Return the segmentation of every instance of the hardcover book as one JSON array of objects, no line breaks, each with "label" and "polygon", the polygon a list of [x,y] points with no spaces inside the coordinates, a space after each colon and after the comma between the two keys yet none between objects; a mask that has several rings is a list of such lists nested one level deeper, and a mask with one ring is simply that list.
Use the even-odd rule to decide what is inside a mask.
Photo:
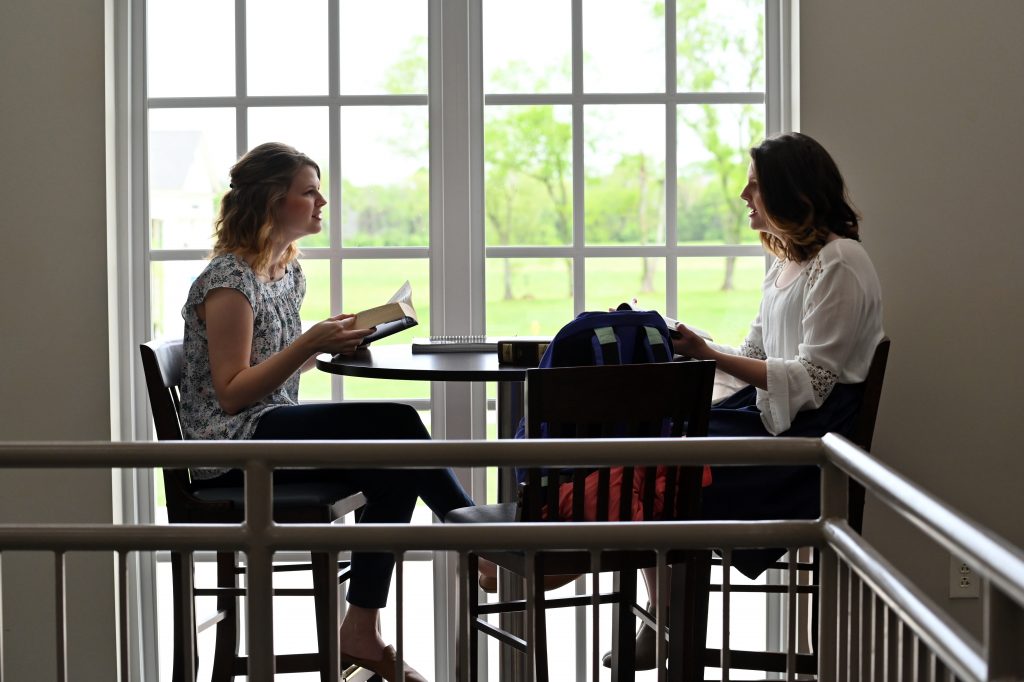
[{"label": "hardcover book", "polygon": [[364,347],[370,343],[417,325],[418,321],[417,314],[413,305],[411,287],[407,280],[395,293],[387,303],[367,309],[356,314],[354,328],[361,329],[376,327],[376,331],[365,337],[359,347]]}]

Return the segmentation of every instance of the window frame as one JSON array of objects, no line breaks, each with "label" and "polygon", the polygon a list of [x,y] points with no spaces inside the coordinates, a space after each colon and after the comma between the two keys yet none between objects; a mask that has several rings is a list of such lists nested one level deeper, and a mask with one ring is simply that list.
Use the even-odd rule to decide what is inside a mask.
[{"label": "window frame", "polygon": [[[665,93],[589,94],[582,91],[582,0],[571,0],[573,77],[571,94],[483,94],[482,6],[480,0],[428,0],[428,95],[341,95],[339,80],[339,0],[328,0],[329,91],[327,95],[275,97],[246,95],[246,0],[235,0],[236,93],[232,96],[148,98],[146,86],[146,0],[114,0],[108,4],[108,104],[114,115],[107,129],[114,142],[108,161],[112,224],[117,227],[107,256],[117,293],[111,303],[111,374],[115,431],[124,440],[152,438],[147,395],[134,350],[151,335],[150,275],[153,262],[202,259],[208,254],[202,249],[151,250],[149,242],[148,156],[148,113],[149,109],[235,107],[237,154],[248,150],[246,111],[253,106],[328,106],[330,197],[341,198],[340,147],[341,107],[349,105],[422,105],[428,108],[430,181],[429,247],[374,248],[341,246],[341,211],[332,211],[327,229],[331,246],[303,249],[305,259],[330,261],[330,310],[343,310],[342,274],[345,260],[384,258],[427,259],[431,284],[432,334],[485,332],[484,273],[489,259],[532,257],[572,258],[575,313],[584,309],[586,258],[654,256],[665,258],[666,314],[674,316],[678,308],[678,258],[762,255],[760,245],[679,246],[675,244],[676,106],[688,103],[764,103],[766,135],[798,128],[797,13],[794,0],[765,0],[765,93],[677,93],[675,0],[665,0]],[[489,246],[485,245],[483,128],[486,105],[555,104],[571,106],[573,131],[573,243],[566,246]],[[586,104],[660,104],[666,107],[666,244],[629,247],[584,244],[582,117]],[[434,384],[430,400],[409,400],[417,409],[432,408],[432,431],[437,438],[485,438],[487,402],[483,384]],[[140,559],[130,573],[134,598],[129,608],[139,624],[130,644],[140,680],[156,678],[154,562]],[[150,470],[124,470],[121,475],[122,511],[127,522],[151,523],[156,495]],[[452,638],[438,637],[438,666],[446,665]],[[476,496],[483,492],[484,476],[475,471],[464,479]],[[438,634],[450,628],[443,615],[451,609],[435,609]],[[332,400],[344,399],[341,377],[332,377]],[[436,571],[435,587],[443,587],[449,566]],[[442,588],[437,597],[451,602],[455,597]]]}]

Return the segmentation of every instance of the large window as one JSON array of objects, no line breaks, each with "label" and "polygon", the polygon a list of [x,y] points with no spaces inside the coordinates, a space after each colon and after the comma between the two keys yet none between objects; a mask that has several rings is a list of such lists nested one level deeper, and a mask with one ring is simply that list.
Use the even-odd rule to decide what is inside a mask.
[{"label": "large window", "polygon": [[[148,0],[145,4],[147,23],[147,124],[149,302],[147,311],[151,336],[179,336],[182,328],[181,307],[191,282],[205,264],[220,199],[227,187],[229,167],[249,148],[266,141],[284,141],[309,155],[320,165],[327,206],[324,232],[301,241],[308,290],[301,317],[309,324],[341,310],[354,311],[384,302],[406,279],[410,280],[424,330],[430,326],[429,227],[429,188],[427,70],[428,3],[421,0],[374,2],[306,0],[284,3],[267,0]],[[335,379],[313,371],[302,378],[301,400],[404,398],[425,409],[430,394],[428,385]],[[383,343],[409,341],[398,336]]]},{"label": "large window", "polygon": [[[231,165],[249,148],[271,139],[293,145],[319,162],[327,205],[324,231],[300,243],[308,287],[302,317],[306,323],[381,303],[408,278],[422,326],[385,342],[402,343],[427,332],[550,335],[582,309],[606,309],[629,299],[712,332],[718,341],[737,345],[756,311],[765,259],[738,195],[745,181],[749,147],[766,134],[786,128],[783,60],[787,0],[154,0],[128,0],[143,29],[132,37],[146,67],[134,93],[141,168],[133,182],[138,250],[147,288],[134,310],[136,334],[144,338],[182,334],[181,308],[191,282],[206,264],[215,219]],[[336,377],[312,371],[301,380],[301,400],[387,399],[411,402],[440,437],[493,437],[493,387],[422,384]]]},{"label": "large window", "polygon": [[[183,297],[208,255],[214,218],[233,162],[250,147],[270,139],[290,143],[319,161],[328,206],[324,232],[301,243],[309,287],[302,317],[308,322],[379,303],[409,278],[422,319],[418,333],[551,334],[581,309],[603,309],[629,299],[709,330],[722,342],[739,343],[756,306],[763,258],[737,195],[744,181],[748,147],[780,122],[768,125],[769,79],[766,18],[777,14],[776,2],[757,0],[490,0],[458,6],[433,0],[304,0],[287,3],[257,0],[136,0],[146,17],[146,179],[138,194],[146,209],[144,241],[149,290],[142,309],[149,337],[179,335]],[[313,372],[302,379],[302,400],[404,398],[428,410],[429,385],[333,378]],[[444,24],[443,40],[465,41],[468,57],[451,58],[439,40],[440,13],[464,15],[462,33]],[[446,116],[467,97],[465,140],[441,133]],[[431,307],[440,302],[481,312],[432,321]],[[465,195],[466,227],[431,204],[448,206]],[[405,334],[387,341],[405,344]]]}]

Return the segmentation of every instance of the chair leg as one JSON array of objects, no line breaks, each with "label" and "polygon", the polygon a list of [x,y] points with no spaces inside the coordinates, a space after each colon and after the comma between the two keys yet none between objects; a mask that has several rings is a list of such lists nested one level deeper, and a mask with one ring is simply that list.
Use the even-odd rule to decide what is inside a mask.
[{"label": "chair leg", "polygon": [[681,564],[673,565],[669,622],[671,623],[668,680],[704,680],[704,658],[706,643],[711,561],[711,551],[697,551],[688,554]]},{"label": "chair leg", "polygon": [[466,575],[462,577],[464,585],[463,590],[466,596],[466,605],[468,624],[466,631],[467,640],[463,645],[468,647],[468,659],[469,671],[463,671],[460,679],[470,680],[470,682],[476,682],[478,678],[479,658],[479,641],[482,635],[477,632],[476,623],[479,616],[479,610],[478,597],[479,593],[477,577],[479,573],[479,557],[475,554],[469,553],[467,559],[467,566]]},{"label": "chair leg", "polygon": [[[185,627],[182,621],[186,617],[182,605],[183,596],[181,592],[183,564],[182,554],[174,552],[171,556],[172,589],[173,605],[173,640],[172,663],[172,682],[181,682],[185,679],[184,668],[185,645],[184,634]],[[192,640],[191,651],[196,652],[196,636],[194,622],[190,629]],[[193,661],[193,671],[198,672],[198,654],[196,654]],[[193,581],[189,580],[188,585],[192,585]]]},{"label": "chair leg", "polygon": [[[217,610],[225,614],[223,618],[216,626],[215,643],[211,682],[228,682],[234,677],[239,645],[239,597],[223,595],[217,597]],[[237,560],[235,552],[217,552],[217,587],[229,587],[233,588],[238,586],[238,576],[236,572]]]},{"label": "chair leg", "polygon": [[617,595],[617,599],[613,604],[612,633],[612,682],[621,682],[635,679],[635,647],[636,625],[632,607],[636,599],[637,581],[637,572],[634,568],[614,573],[614,591]]},{"label": "chair leg", "polygon": [[338,632],[332,634],[328,631],[330,619],[330,608],[338,609],[338,604],[328,604],[330,581],[335,579],[336,571],[332,571],[332,562],[329,555],[324,553],[312,553],[311,561],[318,648],[317,656],[321,682],[331,682],[329,675],[330,671],[329,650],[331,636],[338,637]]},{"label": "chair leg", "polygon": [[534,654],[533,664],[535,673],[534,678],[535,682],[548,682],[548,666],[546,624],[546,602],[544,586],[543,556],[537,553],[534,560],[532,593],[527,595],[527,599],[532,601],[534,606],[532,615],[534,622],[532,647]]}]

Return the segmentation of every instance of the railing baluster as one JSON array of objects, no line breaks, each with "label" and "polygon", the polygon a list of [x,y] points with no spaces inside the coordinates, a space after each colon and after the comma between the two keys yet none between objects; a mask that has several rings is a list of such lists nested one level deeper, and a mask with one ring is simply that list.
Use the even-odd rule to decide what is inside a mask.
[{"label": "railing baluster", "polygon": [[119,657],[120,679],[126,681],[130,679],[129,620],[128,597],[128,550],[117,551],[118,563],[117,579],[118,587],[118,609],[117,628],[119,643]]},{"label": "railing baluster", "polygon": [[656,647],[657,677],[658,682],[666,682],[667,666],[667,648],[665,644],[665,636],[668,608],[668,600],[664,597],[669,594],[669,582],[666,550],[660,548],[657,553],[656,591],[658,598],[654,605],[656,621]]},{"label": "railing baluster", "polygon": [[396,677],[400,682],[405,680],[404,657],[404,552],[395,552],[396,568]]},{"label": "railing baluster", "polygon": [[340,679],[340,643],[338,634],[340,627],[339,617],[340,593],[338,579],[338,553],[334,548],[327,552],[326,562],[329,568],[326,594],[327,602],[327,647],[328,664],[327,677],[331,680]]},{"label": "railing baluster", "polygon": [[591,611],[593,618],[591,641],[591,660],[592,682],[599,682],[601,665],[599,659],[601,649],[600,644],[600,588],[599,575],[596,570],[600,562],[600,550],[591,550],[589,554],[589,566],[592,584],[591,591]]},{"label": "railing baluster", "polygon": [[842,629],[839,606],[841,597],[840,578],[840,567],[836,553],[828,547],[824,547],[819,550],[820,564],[819,573],[818,616],[817,623],[819,631],[817,635],[818,679],[828,679],[837,677],[838,665],[837,647]]},{"label": "railing baluster", "polygon": [[[721,659],[720,663],[723,682],[729,682],[731,669],[730,642],[730,606],[731,584],[731,567],[732,549],[721,549],[722,560],[721,564],[722,576],[722,636]],[[700,645],[698,643],[698,655],[702,654]]]},{"label": "railing baluster", "polygon": [[915,635],[914,666],[914,680],[926,680],[930,672],[931,661],[930,660],[930,652],[925,643],[920,637]]},{"label": "railing baluster", "polygon": [[886,614],[886,631],[885,635],[886,645],[886,676],[885,678],[887,682],[898,682],[899,678],[899,629],[900,622],[896,613],[891,609],[887,607],[885,610]]},{"label": "railing baluster", "polygon": [[54,556],[55,580],[55,610],[56,632],[56,654],[57,676],[58,682],[67,682],[67,663],[66,580],[65,572],[66,564],[66,556],[64,551],[55,551]]},{"label": "railing baluster", "polygon": [[473,571],[468,550],[458,551],[457,558],[458,569],[457,592],[457,600],[458,608],[456,654],[458,670],[460,674],[456,676],[456,682],[476,679],[476,671],[471,664],[470,650],[473,644],[472,640],[475,636],[473,623],[470,622],[471,612],[469,600],[476,599],[478,590],[473,589],[472,577],[478,572]]},{"label": "railing baluster", "polygon": [[[836,645],[836,682],[847,682],[849,678],[849,645],[851,616],[850,611],[850,567],[836,557],[838,581],[836,608],[837,620]],[[822,614],[819,621],[819,643],[823,639],[827,622]],[[819,679],[824,679],[827,668],[819,667]]]},{"label": "railing baluster", "polygon": [[537,643],[536,638],[536,606],[535,599],[538,589],[543,589],[538,583],[538,556],[536,551],[528,550],[525,555],[527,604],[525,628],[527,643],[525,666],[526,674],[525,678],[526,682],[534,682],[537,672],[535,668]]},{"label": "railing baluster", "polygon": [[917,655],[917,646],[918,638],[917,634],[905,621],[901,626],[901,682],[915,682],[916,678],[915,676]]},{"label": "railing baluster", "polygon": [[[195,682],[196,640],[196,626],[194,596],[194,554],[190,551],[182,551],[176,555],[172,554],[172,561],[178,563],[179,567],[177,571],[178,589],[178,602],[177,607],[181,614],[177,636],[181,640],[180,659],[173,663],[182,670],[184,682]],[[174,570],[172,563],[172,574]]]},{"label": "railing baluster", "polygon": [[884,612],[884,603],[872,589],[871,595],[872,615],[871,633],[873,642],[871,656],[871,679],[877,682],[882,682],[884,678],[885,635],[884,628],[885,617]]},{"label": "railing baluster", "polygon": [[247,580],[246,587],[249,680],[253,682],[271,682],[274,676],[275,666],[273,635],[273,576],[272,571],[273,553],[268,544],[273,527],[272,510],[272,469],[262,462],[250,460],[245,470],[245,522],[242,533],[250,537],[246,549]]},{"label": "railing baluster", "polygon": [[798,618],[797,610],[796,575],[797,547],[789,547],[787,554],[788,558],[787,581],[787,634],[786,657],[787,680],[791,682],[796,681],[796,629]]},{"label": "railing baluster", "polygon": [[[576,682],[586,682],[587,656],[585,641],[585,636],[587,621],[587,610],[585,606],[574,607],[574,641],[576,645]],[[575,596],[584,596],[586,592],[586,577],[582,576],[573,581],[574,591]]]},{"label": "railing baluster", "polygon": [[863,665],[862,651],[863,635],[863,582],[857,574],[851,570],[850,608],[851,620],[849,658],[850,670],[849,679],[853,682],[860,682]]}]

